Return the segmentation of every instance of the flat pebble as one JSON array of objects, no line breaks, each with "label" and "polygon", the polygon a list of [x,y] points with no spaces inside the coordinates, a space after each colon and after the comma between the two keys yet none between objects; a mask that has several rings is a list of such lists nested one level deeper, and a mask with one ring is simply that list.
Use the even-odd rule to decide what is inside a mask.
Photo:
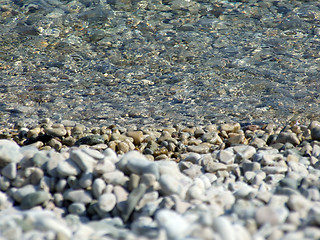
[{"label": "flat pebble", "polygon": [[28,194],[22,198],[21,203],[21,209],[29,209],[35,206],[39,205],[43,203],[49,199],[49,195],[47,192],[41,191],[37,191]]},{"label": "flat pebble", "polygon": [[64,199],[68,200],[74,203],[80,203],[87,204],[91,202],[92,201],[92,197],[90,193],[89,192],[82,189],[76,190],[71,189],[66,191],[65,191],[63,195]]}]

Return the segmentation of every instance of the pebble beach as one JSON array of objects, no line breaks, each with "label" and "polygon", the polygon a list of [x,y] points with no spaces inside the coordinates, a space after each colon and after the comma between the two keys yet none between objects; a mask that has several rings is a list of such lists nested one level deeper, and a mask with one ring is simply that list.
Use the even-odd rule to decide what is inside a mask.
[{"label": "pebble beach", "polygon": [[320,239],[320,50],[320,6],[318,1],[274,1],[242,0],[238,1],[154,0],[0,0],[0,240],[41,239],[63,240],[74,239],[142,239],[177,240],[181,239],[248,240],[298,240]]}]

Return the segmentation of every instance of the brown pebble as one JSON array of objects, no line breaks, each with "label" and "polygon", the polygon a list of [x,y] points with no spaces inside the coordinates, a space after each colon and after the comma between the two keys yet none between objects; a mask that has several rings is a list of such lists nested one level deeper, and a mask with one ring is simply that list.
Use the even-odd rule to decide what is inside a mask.
[{"label": "brown pebble", "polygon": [[132,137],[134,141],[135,146],[136,145],[140,145],[144,138],[143,136],[143,132],[141,131],[128,131],[127,134],[128,137]]}]

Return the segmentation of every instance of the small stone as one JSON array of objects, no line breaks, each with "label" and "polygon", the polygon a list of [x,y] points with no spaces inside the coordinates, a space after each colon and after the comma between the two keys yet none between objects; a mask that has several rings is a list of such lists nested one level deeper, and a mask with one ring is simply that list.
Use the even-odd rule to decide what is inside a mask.
[{"label": "small stone", "polygon": [[239,131],[241,126],[240,125],[239,123],[225,123],[227,124],[223,124],[218,128],[220,131],[224,131],[228,133],[230,132],[234,132],[234,133]]},{"label": "small stone", "polygon": [[187,156],[182,159],[182,161],[191,162],[194,164],[197,164],[198,161],[201,157],[201,155],[197,153],[191,152],[193,153],[188,153]]},{"label": "small stone", "polygon": [[205,167],[206,172],[212,173],[223,170],[227,170],[227,165],[226,165],[222,163],[210,161],[210,162],[207,163]]},{"label": "small stone", "polygon": [[276,143],[281,143],[285,144],[286,143],[290,143],[294,145],[296,145],[300,144],[300,142],[296,134],[291,132],[281,132],[278,136],[276,140]]},{"label": "small stone", "polygon": [[242,162],[244,160],[251,159],[256,152],[256,149],[254,147],[245,145],[240,145],[242,146],[236,146],[233,148],[236,154],[236,160]]},{"label": "small stone", "polygon": [[69,205],[68,209],[69,213],[77,215],[84,215],[86,211],[86,208],[84,204],[82,203],[73,203]]},{"label": "small stone", "polygon": [[92,188],[92,193],[95,198],[98,199],[102,194],[106,188],[106,186],[105,181],[100,178],[96,178],[93,183]]},{"label": "small stone", "polygon": [[127,134],[128,137],[132,137],[134,141],[135,146],[136,145],[140,145],[144,138],[143,133],[142,131],[128,131]]},{"label": "small stone", "polygon": [[209,152],[210,148],[208,144],[204,143],[199,145],[188,146],[187,149],[188,152],[192,152],[201,154],[205,154]]},{"label": "small stone", "polygon": [[26,196],[22,198],[21,205],[21,209],[29,209],[35,206],[40,205],[46,201],[49,200],[49,195],[47,192],[43,191],[38,191],[36,192],[30,193],[26,195]]},{"label": "small stone", "polygon": [[81,151],[88,155],[97,160],[101,160],[105,158],[105,155],[98,151],[90,148],[85,148],[81,149]]},{"label": "small stone", "polygon": [[59,162],[56,169],[58,173],[62,176],[75,176],[81,173],[81,171],[80,169],[75,162],[70,159],[65,159],[67,160],[61,161]]},{"label": "small stone", "polygon": [[87,172],[85,171],[92,172],[93,170],[94,166],[97,162],[95,159],[85,153],[81,150],[75,150],[71,152],[70,155],[71,160],[75,162],[79,167],[82,171]]},{"label": "small stone", "polygon": [[129,145],[125,142],[120,142],[117,144],[117,148],[119,152],[119,154],[122,153],[126,153],[130,151],[130,149]]},{"label": "small stone", "polygon": [[46,146],[49,146],[56,150],[56,151],[60,151],[62,147],[62,143],[56,139],[54,138],[50,139],[46,144]]},{"label": "small stone", "polygon": [[67,133],[66,129],[63,127],[58,127],[56,128],[47,128],[45,129],[45,133],[51,136],[56,137],[62,137],[66,135]]},{"label": "small stone", "polygon": [[19,145],[12,141],[4,139],[0,139],[0,167],[5,167],[7,164],[12,162],[16,163],[20,161],[23,157],[24,156],[20,153],[20,149]]},{"label": "small stone", "polygon": [[98,198],[98,205],[99,209],[105,213],[109,212],[115,207],[116,203],[116,198],[114,194],[108,193],[106,193],[102,195]]},{"label": "small stone", "polygon": [[284,173],[288,171],[288,168],[287,167],[275,166],[265,166],[267,167],[263,167],[262,170],[267,174],[277,174]]},{"label": "small stone", "polygon": [[89,135],[84,137],[83,137],[76,141],[75,146],[86,145],[92,146],[93,145],[104,143],[104,139],[103,136],[99,135]]},{"label": "small stone", "polygon": [[123,213],[123,220],[126,222],[128,220],[134,209],[145,193],[147,188],[145,184],[138,184],[140,185],[136,188],[129,194],[128,199],[126,203],[126,206]]},{"label": "small stone", "polygon": [[159,227],[164,229],[167,235],[168,239],[184,239],[192,230],[192,228],[188,222],[179,214],[171,210],[164,209],[160,209],[156,214],[155,218],[158,223]]},{"label": "small stone", "polygon": [[23,199],[26,196],[31,193],[37,192],[36,191],[35,186],[34,186],[30,184],[29,184],[27,185],[26,185],[20,188],[13,193],[13,196],[14,200],[20,203]]},{"label": "small stone", "polygon": [[320,141],[320,126],[315,126],[317,127],[313,127],[311,130],[311,136],[313,140],[315,140]]},{"label": "small stone", "polygon": [[16,178],[17,174],[17,172],[16,163],[12,162],[7,165],[1,170],[1,174],[9,179],[13,180],[14,179]]},{"label": "small stone", "polygon": [[246,137],[242,134],[233,133],[231,134],[230,132],[229,137],[227,140],[227,144],[230,145],[234,145],[243,143],[243,142],[245,138]]},{"label": "small stone", "polygon": [[71,189],[64,192],[63,196],[65,200],[68,200],[75,203],[80,203],[87,204],[91,202],[92,201],[92,197],[90,193],[89,192],[82,189],[76,190]]},{"label": "small stone", "polygon": [[81,177],[78,182],[80,187],[85,189],[89,188],[92,184],[93,177],[93,173],[88,171],[83,173],[82,173]]},{"label": "small stone", "polygon": [[128,179],[129,178],[125,177],[123,172],[116,170],[112,172],[103,173],[102,177],[106,183],[114,185],[123,185]]},{"label": "small stone", "polygon": [[95,166],[93,171],[95,172],[93,173],[99,174],[103,174],[105,173],[114,171],[116,168],[114,163],[107,158],[101,160],[99,160],[97,164]]},{"label": "small stone", "polygon": [[234,156],[233,152],[226,150],[220,150],[217,155],[218,160],[224,164],[233,164],[234,162]]}]

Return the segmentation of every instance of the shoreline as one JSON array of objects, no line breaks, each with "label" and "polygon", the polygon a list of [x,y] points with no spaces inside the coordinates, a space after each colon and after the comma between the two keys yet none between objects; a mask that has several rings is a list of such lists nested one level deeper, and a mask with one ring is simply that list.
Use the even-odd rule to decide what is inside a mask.
[{"label": "shoreline", "polygon": [[320,187],[320,122],[313,121],[307,126],[297,122],[283,127],[267,124],[263,126],[251,125],[241,127],[239,123],[233,123],[200,127],[171,127],[159,129],[130,129],[114,126],[92,129],[88,133],[83,125],[67,126],[67,122],[56,124],[47,119],[40,124],[41,128],[21,129],[12,138],[22,137],[19,143],[32,143],[22,147],[7,139],[0,139],[0,237],[14,239],[37,237],[57,239],[183,239],[187,238],[206,239],[290,239],[294,236],[311,239],[319,239]]}]

